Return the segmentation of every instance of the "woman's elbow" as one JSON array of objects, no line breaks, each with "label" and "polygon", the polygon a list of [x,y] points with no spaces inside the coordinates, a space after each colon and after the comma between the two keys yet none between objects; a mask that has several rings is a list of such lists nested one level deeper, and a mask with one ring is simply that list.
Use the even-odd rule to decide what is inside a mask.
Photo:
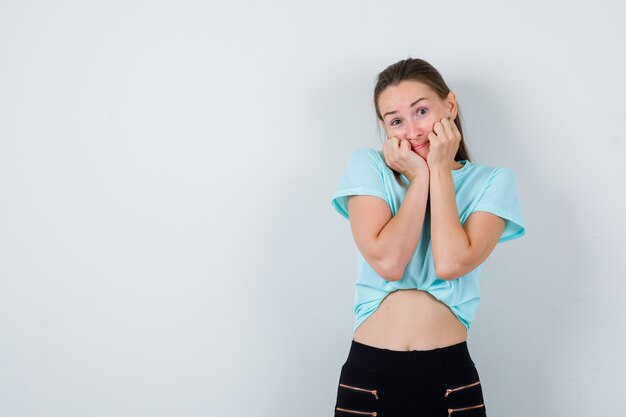
[{"label": "woman's elbow", "polygon": [[463,275],[462,268],[458,265],[449,263],[445,264],[438,263],[440,264],[435,264],[435,272],[438,277],[444,280],[453,280],[458,278]]},{"label": "woman's elbow", "polygon": [[378,274],[384,279],[388,281],[397,281],[401,279],[404,273],[404,268],[401,268],[398,260],[386,259],[382,260],[378,263],[377,270]]}]

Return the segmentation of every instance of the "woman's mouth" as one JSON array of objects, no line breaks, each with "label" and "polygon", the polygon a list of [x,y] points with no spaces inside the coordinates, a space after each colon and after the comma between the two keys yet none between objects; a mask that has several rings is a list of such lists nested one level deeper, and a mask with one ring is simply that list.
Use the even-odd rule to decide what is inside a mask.
[{"label": "woman's mouth", "polygon": [[420,142],[415,145],[412,144],[412,148],[415,150],[424,148],[425,147],[429,144],[429,141],[428,140]]}]

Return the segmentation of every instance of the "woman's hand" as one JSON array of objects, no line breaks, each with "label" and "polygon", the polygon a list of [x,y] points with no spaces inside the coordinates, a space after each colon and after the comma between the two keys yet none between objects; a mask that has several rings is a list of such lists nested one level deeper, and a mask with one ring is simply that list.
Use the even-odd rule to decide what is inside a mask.
[{"label": "woman's hand", "polygon": [[430,141],[430,147],[427,159],[428,166],[431,170],[436,167],[443,167],[447,169],[455,157],[458,150],[461,139],[461,134],[456,125],[449,117],[445,117],[434,124],[433,132],[429,133],[428,137]]},{"label": "woman's hand", "polygon": [[410,142],[405,139],[401,139],[394,136],[389,136],[382,149],[384,155],[386,164],[392,169],[405,175],[411,182],[418,175],[429,175],[429,170],[427,162],[418,154],[412,150]]}]

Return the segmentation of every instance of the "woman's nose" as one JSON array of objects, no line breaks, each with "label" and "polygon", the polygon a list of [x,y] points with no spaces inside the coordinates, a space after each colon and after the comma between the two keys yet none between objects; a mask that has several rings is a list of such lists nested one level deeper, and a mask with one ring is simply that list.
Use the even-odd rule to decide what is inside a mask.
[{"label": "woman's nose", "polygon": [[406,130],[407,139],[411,139],[413,140],[418,138],[421,130],[420,129],[418,125],[412,122],[408,122],[410,123],[407,123],[407,132]]}]

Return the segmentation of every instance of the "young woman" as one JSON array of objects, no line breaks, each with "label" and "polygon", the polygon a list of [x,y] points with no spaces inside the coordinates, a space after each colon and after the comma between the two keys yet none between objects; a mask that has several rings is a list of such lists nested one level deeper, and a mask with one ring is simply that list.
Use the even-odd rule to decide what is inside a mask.
[{"label": "young woman", "polygon": [[358,273],[354,303],[354,334],[346,362],[341,368],[334,416],[427,417],[458,417],[487,416],[480,378],[467,346],[467,334],[480,301],[479,278],[483,264],[498,243],[521,237],[525,232],[515,176],[511,169],[472,163],[465,147],[456,95],[450,90],[437,70],[422,59],[406,59],[389,66],[379,74],[374,93],[374,104],[378,120],[387,137],[381,151],[366,147],[357,148],[351,154],[332,201],[333,207],[349,221],[357,249]]}]

